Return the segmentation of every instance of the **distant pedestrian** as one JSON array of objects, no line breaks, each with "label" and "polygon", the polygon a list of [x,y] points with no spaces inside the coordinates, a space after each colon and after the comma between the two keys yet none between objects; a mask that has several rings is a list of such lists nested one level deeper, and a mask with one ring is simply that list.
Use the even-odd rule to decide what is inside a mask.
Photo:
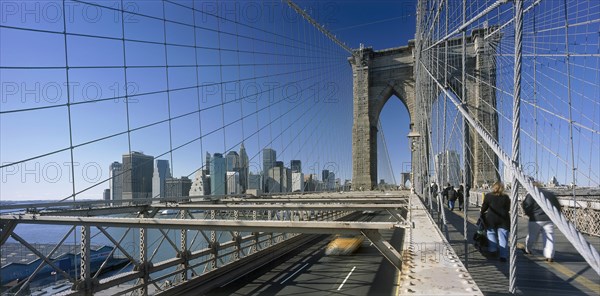
[{"label": "distant pedestrian", "polygon": [[465,192],[464,191],[464,186],[462,185],[460,185],[458,190],[457,191],[457,195],[459,206],[459,210],[462,211],[464,203]]},{"label": "distant pedestrian", "polygon": [[[527,254],[531,254],[531,250],[539,238],[540,233],[542,234],[543,254],[547,262],[552,262],[554,259],[554,239],[553,235],[554,225],[549,217],[545,212],[533,198],[529,193],[522,202],[522,206],[525,213],[529,218],[528,229],[528,233],[526,240],[524,252]],[[561,206],[554,193],[540,189],[546,199],[551,203],[553,207],[560,211]],[[534,186],[539,187],[539,183],[534,183]]]},{"label": "distant pedestrian", "polygon": [[500,262],[506,262],[508,257],[508,250],[507,246],[508,242],[508,235],[510,227],[510,217],[509,213],[510,207],[510,198],[504,193],[504,187],[501,182],[497,182],[492,185],[492,191],[486,194],[481,209],[481,214],[487,228],[488,246],[488,252],[490,255],[495,257],[498,251],[499,251]]},{"label": "distant pedestrian", "polygon": [[470,198],[470,191],[471,187],[467,184],[466,185],[466,189],[465,187],[466,191],[465,196],[466,198]]},{"label": "distant pedestrian", "polygon": [[432,182],[430,186],[430,190],[431,196],[434,200],[438,192],[438,185],[434,182]]},{"label": "distant pedestrian", "polygon": [[456,199],[457,201],[457,193],[453,186],[448,183],[447,182],[447,187],[444,189],[443,194],[445,201],[447,201],[448,207],[449,207],[451,211],[453,211],[455,204]]}]

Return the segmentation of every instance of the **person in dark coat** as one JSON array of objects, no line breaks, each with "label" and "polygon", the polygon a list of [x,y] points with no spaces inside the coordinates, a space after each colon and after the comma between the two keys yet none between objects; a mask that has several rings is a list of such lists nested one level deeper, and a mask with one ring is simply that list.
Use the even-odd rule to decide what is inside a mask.
[{"label": "person in dark coat", "polygon": [[442,196],[444,200],[444,204],[445,202],[452,211],[454,207],[454,202],[456,199],[456,191],[455,191],[453,186],[448,183],[447,182],[446,186],[442,192]]},{"label": "person in dark coat", "polygon": [[484,219],[487,228],[488,246],[488,252],[493,256],[499,251],[500,262],[506,262],[508,257],[508,250],[507,246],[508,242],[508,237],[510,226],[510,217],[509,213],[510,207],[510,199],[507,195],[503,193],[504,187],[501,182],[496,182],[492,187],[492,191],[484,196],[484,200],[481,209],[481,214]]},{"label": "person in dark coat", "polygon": [[459,204],[459,210],[462,211],[464,203],[465,192],[464,191],[464,186],[462,185],[460,185],[458,190],[457,191],[457,197]]},{"label": "person in dark coat", "polygon": [[[544,246],[543,250],[543,254],[547,262],[552,262],[554,257],[554,240],[553,233],[554,225],[549,217],[529,193],[522,202],[522,206],[525,214],[529,217],[528,228],[528,233],[526,240],[524,252],[530,255],[532,246],[536,243],[541,232],[542,235],[542,241]],[[560,212],[561,206],[558,200],[554,194],[548,191],[540,189],[545,198],[549,200],[553,207],[559,210]],[[534,186],[539,187],[539,183],[534,183]]]},{"label": "person in dark coat", "polygon": [[434,182],[432,182],[430,188],[430,189],[431,196],[434,200],[438,192],[438,185]]}]

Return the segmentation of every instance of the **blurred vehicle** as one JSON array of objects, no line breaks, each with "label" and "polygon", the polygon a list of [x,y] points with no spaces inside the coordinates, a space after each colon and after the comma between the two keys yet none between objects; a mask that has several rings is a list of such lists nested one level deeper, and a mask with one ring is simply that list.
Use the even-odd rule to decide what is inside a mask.
[{"label": "blurred vehicle", "polygon": [[161,215],[174,215],[179,213],[179,210],[173,209],[165,209],[160,212]]},{"label": "blurred vehicle", "polygon": [[349,255],[355,252],[361,245],[364,240],[364,235],[337,235],[327,246],[325,250],[325,255]]}]

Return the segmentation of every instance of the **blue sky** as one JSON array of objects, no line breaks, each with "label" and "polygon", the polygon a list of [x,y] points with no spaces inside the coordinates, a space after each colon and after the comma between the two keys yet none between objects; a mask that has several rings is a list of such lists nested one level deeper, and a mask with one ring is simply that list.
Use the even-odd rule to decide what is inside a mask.
[{"label": "blue sky", "polygon": [[[3,1],[0,23],[0,73],[2,99],[0,103],[0,162],[2,166],[1,199],[60,199],[77,192],[80,198],[99,198],[108,177],[108,165],[130,150],[139,151],[170,161],[174,176],[191,176],[202,165],[204,154],[237,150],[243,140],[251,160],[251,171],[260,171],[263,146],[275,149],[279,159],[289,164],[292,159],[302,159],[304,173],[320,173],[323,168],[332,171],[343,180],[351,177],[352,79],[346,52],[325,37],[279,1],[241,1],[236,5],[231,1],[125,1],[125,15],[118,11],[122,1],[100,1],[93,5],[66,0],[63,19],[63,1]],[[534,162],[535,150],[538,154],[537,165],[542,182],[554,175],[563,183],[570,183],[570,161],[567,115],[566,69],[564,59],[550,56],[537,59],[537,90],[532,87],[533,59],[524,59],[523,114],[522,156],[525,164]],[[405,45],[415,34],[415,1],[331,1],[297,1],[299,5],[350,47],[371,46],[376,50]],[[571,57],[571,80],[575,122],[594,131],[575,127],[574,145],[577,180],[597,185],[600,147],[597,132],[600,119],[598,57]],[[393,169],[398,181],[400,172],[408,170],[408,113],[399,100],[389,100],[382,112],[381,119]],[[498,92],[501,145],[510,152],[510,125],[512,81],[512,28],[508,25],[499,49]],[[539,54],[561,54],[564,32],[551,21],[538,23],[550,32],[535,39],[525,33],[525,54],[532,54],[531,42],[537,39]],[[596,23],[572,28],[571,52],[598,55]],[[597,19],[597,6],[582,5],[581,12],[568,17],[572,24]],[[533,109],[527,103],[537,99],[546,111],[539,111],[538,144],[533,137]],[[550,1],[535,9],[545,19],[554,20],[560,5]],[[497,15],[500,22],[510,18],[511,10],[504,6]],[[460,150],[455,129],[448,129],[448,135],[455,137],[450,146]],[[533,31],[529,17],[525,25],[527,33]],[[451,109],[448,118],[455,119]]]},{"label": "blue sky", "polygon": [[[0,200],[62,199],[77,191],[77,199],[100,198],[103,190],[107,188],[108,166],[130,150],[143,152],[169,161],[174,176],[191,176],[202,165],[204,154],[237,149],[243,140],[251,160],[251,172],[261,171],[261,148],[271,146],[288,166],[291,159],[302,159],[304,172],[320,174],[321,169],[333,171],[343,180],[351,177],[352,79],[346,53],[284,7],[281,1],[241,1],[237,7],[230,1],[175,1],[208,12],[203,15],[167,1],[123,1],[130,12],[122,18],[117,10],[122,1],[99,0],[97,7],[67,0],[62,14],[63,1],[3,0],[0,4],[0,166],[35,157],[35,159],[0,168]],[[530,17],[525,20],[525,54],[533,54],[532,41],[538,42],[535,53],[552,55],[564,53],[563,3],[568,3],[570,24],[594,22],[570,28],[570,52],[596,55],[571,57],[571,77],[567,77],[564,58],[550,56],[524,59],[521,150],[525,173],[546,181],[555,175],[563,185],[571,182],[571,160],[576,164],[576,179],[584,185],[597,184],[600,179],[600,48],[598,39],[600,11],[598,1],[569,0],[564,1],[542,1],[536,10],[540,15],[537,30],[548,30],[535,39]],[[405,45],[415,34],[415,0],[364,0],[298,1],[299,5],[350,47],[371,46],[376,50]],[[380,116],[396,180],[400,172],[409,170],[408,113],[398,99],[388,101]],[[505,151],[510,153],[513,53],[512,26],[507,26],[499,52],[498,90],[500,142]],[[573,143],[575,160],[571,159],[568,122],[569,94],[574,98],[573,120],[587,129],[575,126]],[[449,125],[449,149],[461,150],[457,125]],[[476,13],[493,0],[468,0],[470,13]],[[496,14],[501,24],[511,17],[510,1]],[[216,19],[212,14],[223,10],[225,19],[235,19],[246,26]],[[434,150],[439,151],[440,135],[433,125]],[[537,102],[545,111],[534,112],[531,102]],[[451,106],[447,118],[454,122],[456,112]],[[567,92],[566,82],[571,82],[572,93]],[[65,40],[63,24],[69,34]],[[538,84],[532,84],[534,72]],[[535,0],[525,0],[526,7]]]},{"label": "blue sky", "polygon": [[[130,149],[170,160],[174,176],[191,175],[202,163],[203,154],[239,149],[239,143],[245,142],[254,172],[260,170],[262,146],[277,150],[279,160],[302,159],[304,173],[318,173],[326,167],[343,179],[351,179],[351,137],[352,111],[351,75],[346,53],[277,1],[241,2],[235,7],[229,2],[170,2],[152,1],[126,2],[124,23],[118,10],[121,1],[101,1],[94,5],[68,1],[64,3],[66,20],[62,15],[63,1],[2,2],[0,70],[2,83],[1,124],[2,199],[60,199],[77,192],[79,198],[99,198],[103,189],[107,187],[108,165]],[[360,43],[380,49],[402,45],[414,37],[414,16],[411,2],[374,1],[367,5],[360,1],[298,1],[300,5],[348,45],[356,49]],[[405,137],[408,132],[407,112],[399,101],[390,100],[383,112],[382,120],[395,172],[402,170],[402,163],[409,161]],[[238,23],[216,19],[213,14],[219,9],[227,20],[236,19]],[[209,13],[193,13],[192,7]],[[68,33],[65,41],[63,25]],[[124,103],[126,92],[130,102]]]}]

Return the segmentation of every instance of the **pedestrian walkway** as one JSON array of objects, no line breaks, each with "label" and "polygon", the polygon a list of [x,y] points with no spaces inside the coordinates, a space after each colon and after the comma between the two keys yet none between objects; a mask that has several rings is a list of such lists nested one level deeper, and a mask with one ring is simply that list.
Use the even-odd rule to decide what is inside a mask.
[{"label": "pedestrian walkway", "polygon": [[[600,276],[594,272],[560,231],[555,227],[555,262],[547,263],[541,253],[541,243],[534,247],[532,255],[525,255],[522,251],[518,250],[516,270],[517,274],[517,293],[523,295],[600,295]],[[479,216],[479,207],[469,207],[468,216],[468,239],[465,243],[463,228],[464,214],[456,209],[452,211],[445,207],[447,222],[448,240],[457,254],[468,269],[472,277],[485,295],[508,295],[509,279],[509,262],[503,263],[496,259],[487,259],[473,244],[472,236],[476,229],[476,221]],[[524,243],[527,232],[527,221],[526,217],[519,217],[518,222],[518,246]],[[600,237],[588,237],[588,240],[600,250]],[[434,218],[438,220],[438,215],[433,214]]]}]

